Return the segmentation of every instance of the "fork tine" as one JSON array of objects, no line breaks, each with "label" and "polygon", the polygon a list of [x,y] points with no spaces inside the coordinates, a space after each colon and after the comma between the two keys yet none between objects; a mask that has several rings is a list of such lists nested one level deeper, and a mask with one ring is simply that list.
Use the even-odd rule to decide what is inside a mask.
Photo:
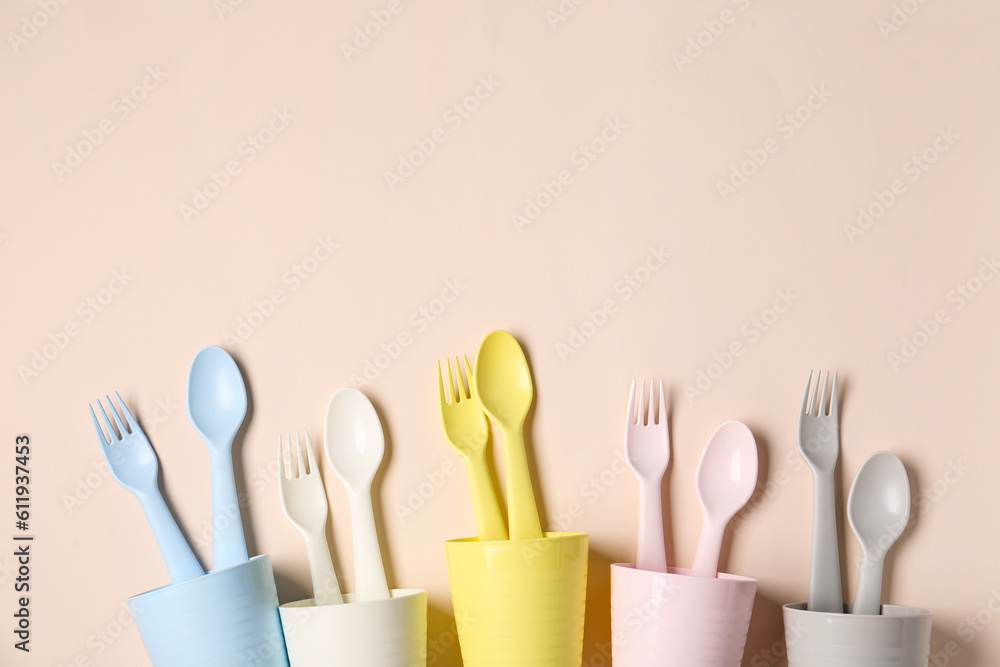
[{"label": "fork tine", "polygon": [[312,444],[307,430],[304,430],[306,443],[306,450],[309,469],[309,474],[311,474],[317,470],[317,466]]},{"label": "fork tine", "polygon": [[440,361],[438,361],[438,377],[439,399],[439,404],[443,407],[447,402],[444,385],[443,372]]},{"label": "fork tine", "polygon": [[130,432],[134,432],[138,427],[138,423],[116,390],[115,394],[122,412],[124,415],[128,425]]},{"label": "fork tine", "polygon": [[108,395],[106,394],[105,398],[112,413],[116,424],[117,424],[120,434],[123,438],[130,433],[126,428],[118,412],[115,408],[114,404]]},{"label": "fork tine", "polygon": [[467,378],[468,382],[468,396],[471,400],[472,394],[474,379],[473,370],[468,359],[467,355],[463,355],[465,363],[466,373]]},{"label": "fork tine", "polygon": [[810,370],[808,375],[807,382],[803,395],[800,413],[804,415],[810,414],[809,404],[812,375],[812,370]]},{"label": "fork tine", "polygon": [[633,380],[631,384],[627,412],[628,417],[627,422],[630,426],[636,424],[635,409],[635,402],[636,380]]},{"label": "fork tine", "polygon": [[645,380],[640,381],[640,387],[639,398],[637,403],[638,411],[638,415],[637,424],[642,425],[647,424],[645,412],[646,410],[645,387]]},{"label": "fork tine", "polygon": [[281,436],[279,433],[278,440],[278,450],[279,476],[279,486],[282,486],[286,478],[286,470],[283,441]]},{"label": "fork tine", "polygon": [[837,372],[834,372],[831,393],[830,411],[829,413],[834,419],[838,419],[839,412],[838,403],[837,380]]},{"label": "fork tine", "polygon": [[99,423],[95,413],[91,404],[87,404],[92,418],[94,427],[103,448],[106,448],[110,443]]},{"label": "fork tine", "polygon": [[822,392],[818,408],[818,416],[825,416],[828,414],[827,407],[827,387],[829,379],[829,371],[826,371],[822,381]]},{"label": "fork tine", "polygon": [[666,423],[666,407],[662,379],[659,382],[659,410],[656,424]]},{"label": "fork tine", "polygon": [[455,356],[456,362],[457,387],[461,397],[460,400],[471,399],[471,380],[466,382],[462,371],[461,362],[458,356]]},{"label": "fork tine", "polygon": [[104,422],[108,429],[108,434],[110,439],[115,440],[121,440],[120,436],[115,430],[107,414],[103,405],[99,399],[98,404],[100,409],[103,416]]},{"label": "fork tine", "polygon": [[648,411],[647,424],[652,425],[656,424],[655,384],[652,379],[650,382],[650,390],[648,404]]},{"label": "fork tine", "polygon": [[[459,402],[462,400],[461,393],[457,390],[452,373],[452,369],[449,358],[446,361],[448,377],[448,382],[449,396],[452,400],[452,402]],[[456,372],[461,370],[456,368]]]},{"label": "fork tine", "polygon": [[298,477],[303,477],[308,474],[306,468],[302,448],[298,430],[296,433],[295,443],[298,466]]}]

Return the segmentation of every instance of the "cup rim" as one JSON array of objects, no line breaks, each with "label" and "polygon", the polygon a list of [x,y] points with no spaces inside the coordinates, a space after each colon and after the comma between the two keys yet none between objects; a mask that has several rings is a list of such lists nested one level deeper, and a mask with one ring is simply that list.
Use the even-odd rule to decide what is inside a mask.
[{"label": "cup rim", "polygon": [[127,598],[127,603],[138,599],[162,591],[169,590],[177,590],[189,585],[194,585],[214,575],[226,573],[238,568],[247,567],[263,559],[269,560],[269,554],[258,554],[258,555],[250,557],[245,561],[217,570],[208,570],[204,574],[176,584],[172,582],[166,584],[132,596]]},{"label": "cup rim", "polygon": [[[356,600],[339,604],[315,605],[317,604],[302,604],[309,602],[315,602],[315,598],[307,598],[284,603],[279,605],[279,609],[328,608],[344,608],[348,606],[353,606],[381,604],[390,604],[396,600],[406,600],[427,593],[426,589],[408,588],[401,589],[390,589],[390,598],[374,600],[358,601]],[[356,595],[356,593],[348,593],[351,595]]]},{"label": "cup rim", "polygon": [[522,544],[547,540],[562,541],[567,541],[577,539],[581,537],[589,537],[589,533],[584,532],[566,531],[543,531],[543,537],[517,540],[504,540],[480,541],[477,536],[458,538],[445,540],[445,545],[454,544],[500,545],[513,544]]},{"label": "cup rim", "polygon": [[[630,563],[621,562],[617,563],[611,563],[611,567],[626,571],[633,571],[639,573],[644,573],[650,576],[666,576],[679,577],[696,580],[713,581],[713,579],[691,575],[689,568],[681,568],[672,566],[668,566],[668,572],[659,572],[648,570],[640,570],[635,563]],[[727,581],[737,583],[750,583],[759,584],[758,579],[746,576],[722,572],[719,572],[714,581]]]},{"label": "cup rim", "polygon": [[[904,610],[909,613],[881,614],[863,614],[811,611],[807,609],[807,602],[799,602],[782,604],[782,609],[799,614],[806,614],[814,618],[827,618],[833,620],[841,620],[845,617],[856,619],[881,619],[885,618],[896,619],[906,619],[910,618],[921,619],[933,615],[932,611],[919,607],[882,603],[882,609]],[[845,608],[850,606],[849,602],[845,604]]]}]

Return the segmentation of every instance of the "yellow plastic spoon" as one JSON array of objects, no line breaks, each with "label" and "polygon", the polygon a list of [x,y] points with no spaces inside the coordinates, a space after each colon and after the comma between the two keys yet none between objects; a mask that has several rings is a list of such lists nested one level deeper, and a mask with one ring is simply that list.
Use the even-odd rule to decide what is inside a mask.
[{"label": "yellow plastic spoon", "polygon": [[525,449],[523,434],[524,422],[533,399],[533,389],[530,372],[523,352],[515,339],[506,331],[498,330],[488,334],[481,344],[475,362],[474,381],[475,395],[483,410],[498,427],[502,437],[506,479],[509,526],[511,540],[536,539],[543,537],[532,487]]}]

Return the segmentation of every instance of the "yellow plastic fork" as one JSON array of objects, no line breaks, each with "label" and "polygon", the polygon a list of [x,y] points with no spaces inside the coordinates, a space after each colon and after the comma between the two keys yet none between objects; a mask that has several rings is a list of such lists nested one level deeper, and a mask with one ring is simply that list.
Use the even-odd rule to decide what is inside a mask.
[{"label": "yellow plastic fork", "polygon": [[447,368],[447,393],[441,363],[438,363],[439,399],[442,426],[446,439],[464,460],[470,484],[478,532],[480,541],[508,540],[508,534],[502,515],[487,463],[487,456],[489,449],[489,428],[484,414],[478,402],[472,397],[473,371],[466,357],[465,362],[467,382],[463,381],[460,360],[456,357],[457,386],[452,374],[450,360],[444,361]]}]

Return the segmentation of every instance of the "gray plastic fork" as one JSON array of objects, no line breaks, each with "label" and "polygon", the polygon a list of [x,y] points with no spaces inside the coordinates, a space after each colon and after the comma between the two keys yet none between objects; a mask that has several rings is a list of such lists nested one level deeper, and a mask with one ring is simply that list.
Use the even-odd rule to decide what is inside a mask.
[{"label": "gray plastic fork", "polygon": [[798,447],[801,454],[811,468],[814,480],[814,497],[810,572],[807,609],[813,611],[844,613],[843,605],[835,497],[834,472],[839,455],[839,417],[836,372],[833,377],[829,409],[827,407],[827,390],[829,371],[821,378],[817,372],[817,382],[812,392],[812,371],[810,371],[802,401],[798,422]]},{"label": "gray plastic fork", "polygon": [[103,454],[113,477],[118,483],[137,497],[151,527],[173,583],[177,584],[203,575],[204,571],[180,530],[162,496],[157,483],[158,463],[154,450],[135,418],[115,391],[117,400],[129,428],[123,422],[109,396],[105,397],[113,415],[117,430],[113,426],[101,400],[97,401],[107,429],[107,436],[102,429],[92,406],[88,406]]}]

